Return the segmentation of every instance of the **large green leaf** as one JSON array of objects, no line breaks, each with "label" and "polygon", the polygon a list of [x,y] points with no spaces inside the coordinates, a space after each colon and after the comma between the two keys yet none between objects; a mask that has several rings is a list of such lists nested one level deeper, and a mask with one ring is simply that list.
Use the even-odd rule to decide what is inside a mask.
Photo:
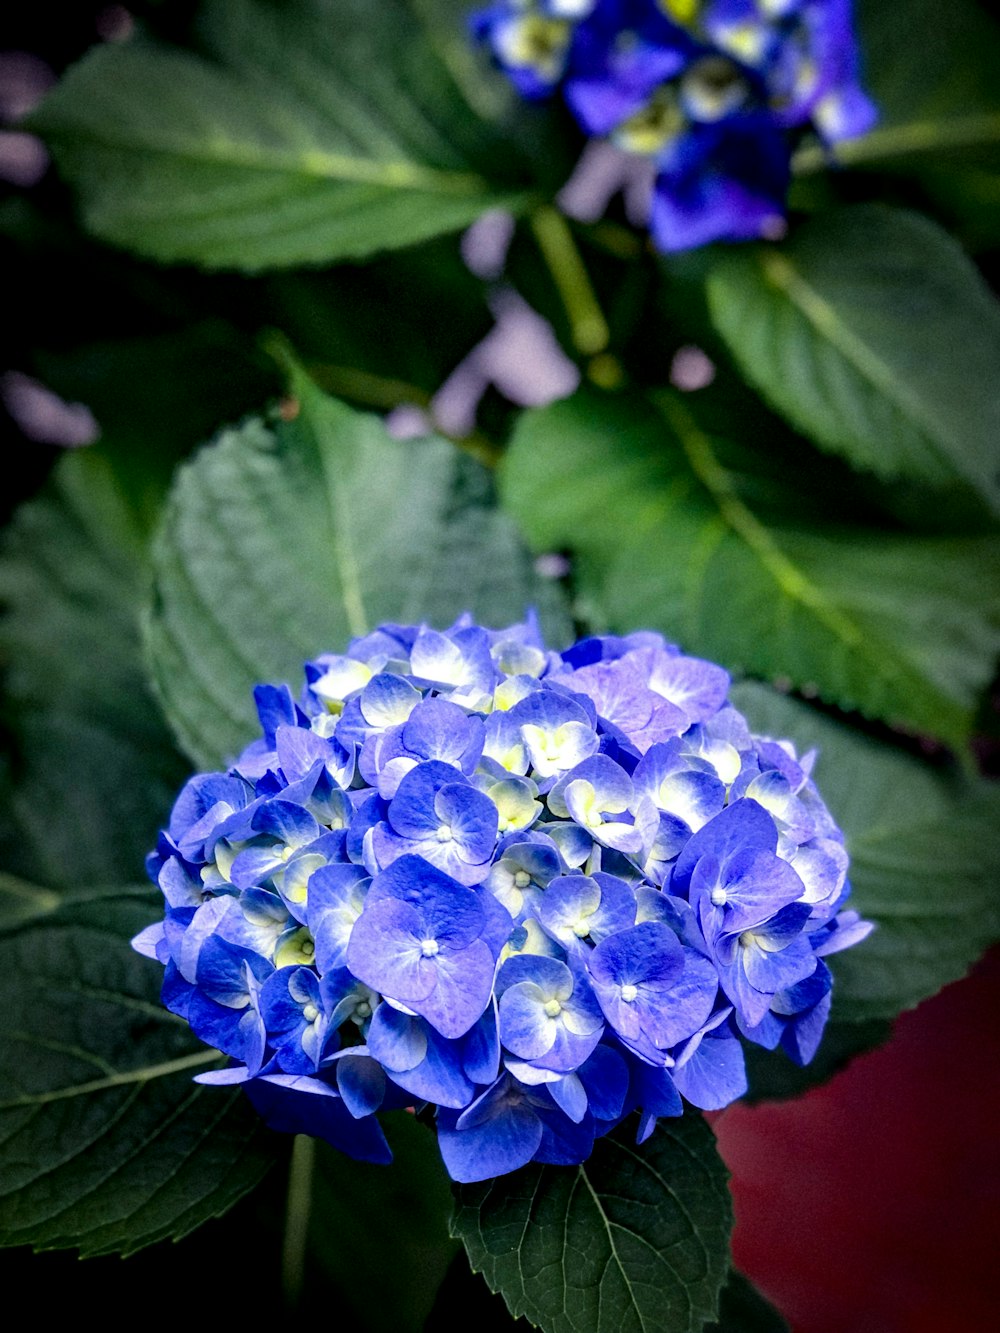
[{"label": "large green leaf", "polygon": [[156,914],[152,894],[122,891],[115,896],[69,905],[0,939],[0,1000],[5,1018],[0,1035],[0,1243],[41,1248],[78,1247],[83,1254],[128,1253],[165,1237],[177,1238],[224,1211],[258,1181],[280,1149],[281,1140],[267,1131],[239,1093],[192,1084],[191,1076],[221,1057],[198,1044],[186,1025],[157,1002],[161,970],[132,951],[127,940]]},{"label": "large green leaf", "polygon": [[98,47],[73,69],[29,121],[47,140],[62,171],[79,191],[87,224],[99,237],[158,259],[248,270],[364,255],[463,227],[489,207],[523,207],[529,196],[513,150],[470,104],[451,71],[450,49],[418,18],[419,0],[285,0],[208,0],[201,20],[204,56],[141,40]]},{"label": "large green leaf", "polygon": [[577,1167],[530,1166],[487,1183],[457,1187],[458,1207],[451,1228],[466,1246],[473,1269],[482,1272],[490,1288],[501,1293],[514,1317],[522,1315],[548,1333],[695,1333],[717,1315],[719,1292],[727,1275],[731,1207],[726,1186],[727,1174],[715,1149],[713,1134],[700,1116],[688,1116],[676,1121],[663,1121],[645,1145],[635,1146],[631,1121],[614,1135],[598,1141],[589,1160]]},{"label": "large green leaf", "polygon": [[140,653],[138,615],[146,594],[146,491],[136,501],[123,490],[117,470],[102,450],[92,448],[63,458],[46,490],[17,513],[0,553],[0,594],[7,611],[0,623],[0,650],[5,668],[3,711],[11,742],[0,844],[6,869],[56,889],[140,881],[143,863],[185,770],[148,687]]},{"label": "large green leaf", "polygon": [[942,487],[961,481],[974,488],[994,513],[1000,513],[1000,396],[995,391],[995,367],[1000,361],[1000,305],[954,242],[934,224],[914,214],[879,206],[859,206],[816,218],[797,231],[788,245],[739,248],[721,258],[708,276],[708,295],[715,324],[747,377],[777,409],[824,448],[846,455],[856,465],[886,479],[914,479]]},{"label": "large green leaf", "polygon": [[1000,782],[963,779],[891,746],[881,744],[817,710],[757,684],[736,685],[731,696],[760,734],[793,739],[802,750],[816,746],[820,752],[814,775],[821,793],[843,830],[851,860],[852,906],[878,925],[868,940],[830,959],[836,978],[833,1015],[838,1022],[890,1018],[963,975],[988,946],[1000,939]]},{"label": "large green leaf", "polygon": [[664,631],[690,651],[735,670],[772,679],[782,677],[836,704],[964,743],[981,692],[991,678],[1000,641],[1000,548],[993,538],[924,538],[866,525],[822,521],[822,497],[796,487],[764,458],[702,429],[695,418],[696,398],[663,394],[657,411],[637,399],[583,395],[523,416],[500,473],[503,498],[537,551],[569,549],[576,557],[574,572],[581,612],[598,625],[625,632],[646,626]]},{"label": "large green leaf", "polygon": [[269,427],[257,419],[223,436],[180,472],[154,553],[158,581],[148,637],[156,683],[179,739],[197,763],[215,765],[237,752],[257,731],[252,695],[255,682],[286,680],[298,686],[304,661],[324,651],[343,651],[349,639],[383,622],[427,620],[443,627],[467,609],[483,624],[501,625],[521,619],[530,605],[538,606],[553,645],[570,636],[557,587],[537,577],[509,519],[489,505],[488,480],[482,469],[441,439],[395,442],[380,422],[327,397],[296,372],[297,416]]}]

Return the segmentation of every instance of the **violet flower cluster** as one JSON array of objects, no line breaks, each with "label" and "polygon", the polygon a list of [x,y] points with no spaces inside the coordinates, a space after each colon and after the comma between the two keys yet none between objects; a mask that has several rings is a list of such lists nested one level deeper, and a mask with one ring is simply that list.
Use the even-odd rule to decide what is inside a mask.
[{"label": "violet flower cluster", "polygon": [[782,234],[793,146],[809,130],[828,146],[866,132],[875,121],[875,108],[859,87],[857,50],[852,23],[851,0],[498,0],[473,15],[471,27],[525,98],[540,99],[558,90],[587,135],[608,137],[622,149],[652,158],[656,171],[650,222],[654,244],[663,251],[681,250],[717,240],[736,241]]},{"label": "violet flower cluster", "polygon": [[563,653],[547,651],[534,621],[492,631],[463,618],[446,632],[390,624],[306,665],[306,686],[297,701],[287,686],[259,686],[255,694],[263,734],[226,771],[195,776],[182,790],[148,867],[166,900],[165,917],[135,938],[135,948],[165,965],[163,1000],[202,1040],[230,1057],[229,1067],[198,1076],[203,1083],[241,1083],[271,1126],[318,1136],[362,1160],[389,1161],[379,1110],[434,1107],[442,1156],[453,1179],[470,1182],[509,1172],[531,1161],[568,1164],[586,1160],[597,1138],[637,1110],[638,1140],[684,1106],[719,1109],[745,1092],[744,1039],[808,1062],[819,1042],[832,997],[826,955],[861,940],[871,927],[848,909],[844,841],[810,777],[812,754],[798,757],[791,743],[757,738],[727,698],[728,674],[648,633],[584,639]]}]

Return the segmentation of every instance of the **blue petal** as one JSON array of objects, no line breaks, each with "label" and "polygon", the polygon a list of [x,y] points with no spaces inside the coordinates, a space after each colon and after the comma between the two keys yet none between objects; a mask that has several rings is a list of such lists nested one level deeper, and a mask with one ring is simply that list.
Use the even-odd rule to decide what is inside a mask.
[{"label": "blue petal", "polygon": [[373,1115],[356,1121],[333,1089],[314,1078],[275,1075],[255,1079],[245,1084],[245,1089],[256,1109],[270,1127],[280,1132],[305,1134],[322,1139],[354,1159],[383,1164],[391,1162],[392,1154],[381,1128]]},{"label": "blue petal", "polygon": [[629,1083],[629,1074],[625,1061],[617,1051],[606,1045],[599,1045],[580,1068],[579,1075],[587,1094],[589,1108],[593,1116],[599,1121],[617,1121],[624,1112]]},{"label": "blue petal", "polygon": [[484,740],[484,725],[480,716],[467,714],[456,704],[440,699],[431,699],[416,705],[402,729],[401,738],[407,750],[424,760],[440,760],[469,774],[474,770],[482,753]]},{"label": "blue petal", "polygon": [[474,1084],[464,1073],[461,1063],[461,1045],[441,1037],[423,1018],[402,1013],[387,1004],[381,1004],[376,1012],[368,1036],[368,1050],[383,1064],[393,1081],[416,1098],[454,1109],[461,1109],[469,1104],[475,1094]]},{"label": "blue petal", "polygon": [[362,911],[370,881],[362,866],[347,863],[323,867],[314,872],[309,882],[307,921],[315,942],[317,964],[324,973],[343,965],[350,936],[356,922]]},{"label": "blue petal", "polygon": [[583,1083],[575,1073],[569,1072],[561,1078],[546,1085],[549,1092],[559,1109],[575,1124],[580,1124],[588,1110],[588,1099]]},{"label": "blue petal", "polygon": [[423,942],[431,937],[424,927],[423,917],[412,905],[389,899],[373,902],[369,899],[351,934],[346,957],[347,966],[363,982],[381,993],[411,1006],[425,999],[437,985],[437,966],[425,950]]},{"label": "blue petal", "polygon": [[575,1123],[556,1105],[550,1110],[540,1112],[543,1130],[542,1138],[533,1160],[554,1165],[575,1165],[587,1159],[592,1152],[595,1135],[595,1124],[592,1116],[586,1112],[579,1123]]},{"label": "blue petal", "polygon": [[496,1005],[492,1003],[463,1039],[463,1071],[475,1083],[481,1085],[491,1084],[498,1077],[500,1058],[500,1046]]},{"label": "blue petal", "polygon": [[498,824],[498,809],[489,797],[473,788],[452,783],[441,788],[434,802],[434,811],[441,823],[449,827],[464,859],[476,864],[484,862],[491,856],[496,843]]},{"label": "blue petal", "polygon": [[719,1110],[745,1094],[748,1087],[742,1045],[729,1030],[706,1034],[683,1064],[678,1062],[671,1072],[676,1087],[689,1102],[703,1110]]},{"label": "blue petal", "polygon": [[346,1107],[355,1119],[359,1119],[379,1109],[383,1103],[386,1087],[386,1077],[381,1065],[362,1048],[351,1048],[337,1054],[334,1065],[338,1089]]},{"label": "blue petal", "polygon": [[759,238],[782,224],[790,173],[790,150],[780,130],[764,115],[745,115],[714,124],[691,124],[672,159],[663,164],[656,181],[651,219],[653,241],[662,251],[677,251],[719,240],[734,241]]},{"label": "blue petal", "polygon": [[455,1112],[438,1111],[438,1138],[442,1157],[452,1179],[465,1184],[484,1180],[516,1170],[531,1160],[541,1143],[542,1124],[537,1112],[524,1091],[508,1076],[504,1076],[459,1117]]},{"label": "blue petal", "polygon": [[484,1013],[491,999],[494,968],[494,958],[484,941],[477,941],[458,952],[439,955],[437,984],[429,996],[411,1005],[419,1012],[444,1036],[452,1038],[463,1036]]},{"label": "blue petal", "polygon": [[370,905],[383,901],[396,901],[410,904],[419,912],[431,935],[440,941],[447,940],[449,947],[462,947],[480,936],[486,925],[486,900],[419,857],[405,855],[373,880],[366,903]]},{"label": "blue petal", "polygon": [[274,748],[277,728],[281,725],[294,726],[297,719],[296,708],[288,685],[277,686],[262,684],[254,688],[254,698],[265,741],[270,749]]}]

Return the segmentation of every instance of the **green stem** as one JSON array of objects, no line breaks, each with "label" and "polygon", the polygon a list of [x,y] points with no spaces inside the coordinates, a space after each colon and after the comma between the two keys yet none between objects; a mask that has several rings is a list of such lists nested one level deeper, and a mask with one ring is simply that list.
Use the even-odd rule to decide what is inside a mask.
[{"label": "green stem", "polygon": [[307,367],[310,377],[323,389],[337,396],[347,397],[379,410],[388,412],[403,404],[412,404],[421,408],[429,407],[431,397],[426,391],[405,381],[372,373],[353,367],[321,362],[310,362]]},{"label": "green stem", "polygon": [[643,240],[631,229],[619,223],[603,219],[591,225],[588,231],[588,239],[594,244],[616,258],[626,260],[633,260],[644,253],[649,243]]},{"label": "green stem", "polygon": [[[404,405],[412,405],[427,410],[431,404],[431,395],[419,387],[404,381],[378,375],[352,367],[323,363],[311,362],[306,366],[310,377],[325,391],[339,397],[344,397],[381,412],[387,412]],[[482,432],[478,430],[463,438],[448,436],[452,443],[488,468],[496,467],[502,450]]]},{"label": "green stem", "polygon": [[576,351],[584,357],[594,357],[606,351],[610,337],[609,329],[570,229],[564,217],[553,207],[545,205],[531,213],[530,224],[541,254],[548,268],[568,318],[571,338]]},{"label": "green stem", "polygon": [[[289,386],[290,399],[282,408],[288,408],[291,414],[284,418],[292,421],[298,409],[293,389],[294,377],[302,369],[320,389],[339,397],[345,397],[384,414],[407,404],[429,410],[432,396],[421,388],[402,380],[365,371],[359,368],[321,362],[299,363],[295,351],[283,334],[275,330],[267,330],[259,340],[261,348],[284,372]],[[476,431],[464,438],[447,436],[454,444],[488,468],[495,467],[501,455],[501,449],[482,432]]]},{"label": "green stem", "polygon": [[301,1301],[304,1283],[306,1251],[312,1202],[312,1182],[315,1154],[315,1139],[305,1135],[297,1135],[294,1140],[290,1165],[282,1259],[282,1286],[286,1308],[291,1312],[297,1309]]}]

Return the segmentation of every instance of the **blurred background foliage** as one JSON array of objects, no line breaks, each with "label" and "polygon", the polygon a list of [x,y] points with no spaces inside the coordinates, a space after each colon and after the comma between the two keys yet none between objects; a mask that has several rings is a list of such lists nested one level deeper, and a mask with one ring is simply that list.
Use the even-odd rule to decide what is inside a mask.
[{"label": "blurred background foliage", "polygon": [[[457,166],[489,178],[485,192],[401,210],[324,200],[315,181],[276,177],[258,194],[180,156],[175,182],[137,167],[171,93],[139,65],[116,83],[119,53],[140,34],[283,86],[306,141],[338,111],[288,54],[310,50],[294,5],[256,5],[257,26],[240,23],[240,6],[137,0],[132,5],[18,6],[6,17],[0,72],[0,244],[8,295],[0,367],[8,466],[0,572],[3,758],[0,893],[16,926],[77,893],[142,883],[142,861],[192,760],[222,760],[227,743],[181,711],[161,677],[155,690],[143,659],[160,626],[189,613],[178,583],[212,574],[167,564],[167,538],[154,542],[178,465],[221,430],[258,413],[272,427],[289,411],[284,377],[266,342],[279,329],[319,387],[354,407],[389,415],[401,434],[433,428],[455,440],[443,524],[462,518],[463,571],[484,555],[531,583],[566,629],[655,627],[750,679],[744,705],[759,727],[821,743],[830,802],[853,844],[859,905],[883,927],[837,974],[842,1000],[811,1084],[887,1034],[888,1020],[964,972],[997,936],[998,809],[1000,730],[996,669],[1000,632],[1000,84],[1000,6],[978,0],[859,1],[865,84],[882,112],[877,130],[843,149],[835,172],[808,143],[798,153],[788,241],[770,249],[720,247],[664,258],[630,227],[620,198],[594,221],[564,216],[551,208],[584,144],[565,114],[509,105],[497,81],[473,74],[481,122],[446,109]],[[286,1173],[272,1170],[254,1192],[189,1238],[120,1260],[5,1251],[0,1267],[11,1278],[70,1283],[81,1308],[104,1309],[109,1282],[140,1294],[184,1271],[194,1283],[184,1301],[200,1318],[231,1316],[231,1294],[217,1272],[243,1272],[251,1235],[259,1313],[329,1311],[330,1283],[357,1328],[446,1327],[457,1309],[486,1329],[511,1326],[502,1304],[453,1260],[440,1179],[423,1180],[419,1143],[402,1133],[398,1175],[357,1177],[324,1151],[314,1173],[313,1233],[297,1257],[286,1250]],[[449,1275],[437,1295],[430,1280],[407,1310],[357,1297],[380,1222],[399,1210],[423,1209],[429,1248],[400,1249],[408,1272]],[[191,531],[236,532],[249,511],[212,512],[205,454],[170,500]],[[85,128],[122,98],[126,150],[94,148]],[[798,1092],[795,1074],[762,1055],[752,1075],[757,1097]],[[459,234],[480,212],[511,206],[519,213],[512,233],[481,231],[476,254]],[[465,0],[413,1],[413,24],[454,19]],[[246,88],[216,109],[242,133],[256,112]],[[751,1328],[753,1297],[734,1286],[727,1295],[732,1328]],[[336,1254],[316,1239],[316,1226],[357,1237]],[[196,198],[203,187],[226,205],[200,225]],[[836,337],[805,302],[804,289],[837,315]],[[860,342],[880,373],[858,377],[850,351]],[[389,64],[369,76],[389,98],[395,73]],[[71,76],[31,119],[36,102],[73,67]],[[369,1220],[359,1223],[351,1190],[369,1201]],[[275,109],[263,97],[257,110],[268,134]],[[414,88],[423,77],[401,49],[397,49]],[[500,523],[482,548],[470,533]],[[136,889],[136,912],[155,909]]]}]

